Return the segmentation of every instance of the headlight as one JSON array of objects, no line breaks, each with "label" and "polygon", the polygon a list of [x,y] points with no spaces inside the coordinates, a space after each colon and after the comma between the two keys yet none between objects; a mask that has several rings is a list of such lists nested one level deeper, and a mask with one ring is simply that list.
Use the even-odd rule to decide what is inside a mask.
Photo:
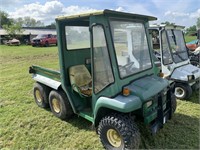
[{"label": "headlight", "polygon": [[193,80],[194,79],[194,75],[188,75],[188,80]]},{"label": "headlight", "polygon": [[153,102],[151,101],[153,100],[149,101],[146,103],[147,108],[151,106]]},{"label": "headlight", "polygon": [[42,38],[40,41],[41,42],[43,42]]}]

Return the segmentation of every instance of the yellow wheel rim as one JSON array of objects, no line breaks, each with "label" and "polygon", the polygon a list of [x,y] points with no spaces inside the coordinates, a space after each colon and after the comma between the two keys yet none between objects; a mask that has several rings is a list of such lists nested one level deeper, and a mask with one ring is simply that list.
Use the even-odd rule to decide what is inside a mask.
[{"label": "yellow wheel rim", "polygon": [[41,94],[39,90],[36,90],[35,93],[36,98],[39,103],[43,102],[42,101],[42,97]]},{"label": "yellow wheel rim", "polygon": [[117,131],[113,129],[109,129],[107,132],[107,138],[110,144],[114,147],[120,147],[122,142],[122,141],[121,137]]},{"label": "yellow wheel rim", "polygon": [[59,100],[58,100],[55,98],[53,98],[52,102],[52,106],[55,112],[58,113],[61,111],[60,106]]}]

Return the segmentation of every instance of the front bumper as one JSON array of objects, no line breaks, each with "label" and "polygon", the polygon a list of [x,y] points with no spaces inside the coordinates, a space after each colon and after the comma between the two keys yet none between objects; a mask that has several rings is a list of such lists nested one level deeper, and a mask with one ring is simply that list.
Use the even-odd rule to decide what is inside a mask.
[{"label": "front bumper", "polygon": [[149,124],[152,132],[153,134],[157,132],[158,130],[159,129],[163,127],[163,126],[167,121],[167,120],[171,119],[173,113],[172,110],[172,98],[173,100],[172,92],[173,88],[171,85],[171,88],[169,88],[166,90],[161,91],[158,95],[159,96],[155,96],[153,102],[152,106],[151,106],[147,108],[144,107],[143,110],[144,120],[145,124]]},{"label": "front bumper", "polygon": [[195,91],[199,89],[200,88],[200,84],[199,80],[195,82],[196,83],[192,85],[192,89]]}]

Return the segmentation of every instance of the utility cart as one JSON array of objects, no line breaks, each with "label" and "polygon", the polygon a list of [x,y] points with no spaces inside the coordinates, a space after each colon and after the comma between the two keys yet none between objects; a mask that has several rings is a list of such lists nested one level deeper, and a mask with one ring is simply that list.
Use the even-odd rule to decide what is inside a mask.
[{"label": "utility cart", "polygon": [[179,99],[188,99],[191,95],[193,90],[195,90],[199,88],[200,71],[200,68],[197,67],[191,64],[188,55],[188,50],[187,50],[182,30],[185,27],[176,25],[170,26],[165,25],[160,24],[162,25],[151,25],[149,29],[149,32],[152,38],[152,44],[151,44],[155,55],[159,61],[161,65],[161,71],[164,75],[164,77],[170,81],[175,83],[175,96]]},{"label": "utility cart", "polygon": [[153,54],[150,48],[150,43],[148,35],[148,21],[157,19],[154,17],[108,10],[104,10],[95,12],[69,16],[64,16],[56,18],[59,56],[60,71],[55,71],[37,66],[31,66],[29,71],[36,82],[34,86],[34,95],[37,105],[44,108],[50,106],[52,113],[57,117],[64,120],[68,120],[74,113],[88,120],[94,125],[102,143],[106,149],[133,149],[139,147],[140,139],[140,132],[135,121],[137,118],[150,127],[152,133],[156,133],[172,116],[176,108],[176,100],[167,80],[157,76],[156,69],[152,58]]}]

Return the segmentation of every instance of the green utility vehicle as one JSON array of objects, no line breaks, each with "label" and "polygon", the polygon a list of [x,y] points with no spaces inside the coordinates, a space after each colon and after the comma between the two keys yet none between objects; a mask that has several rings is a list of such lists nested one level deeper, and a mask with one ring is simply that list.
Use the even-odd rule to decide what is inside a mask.
[{"label": "green utility vehicle", "polygon": [[46,107],[50,106],[52,113],[57,117],[64,120],[69,119],[74,113],[90,121],[96,128],[103,146],[107,149],[131,149],[139,147],[140,139],[140,133],[134,119],[138,119],[150,126],[151,131],[154,133],[165,124],[167,120],[171,118],[176,108],[176,100],[169,85],[168,81],[155,75],[156,69],[152,58],[153,54],[150,48],[150,42],[148,36],[148,21],[157,19],[149,16],[147,16],[107,10],[91,13],[69,16],[65,16],[56,18],[60,68],[59,72],[47,69],[37,66],[31,66],[29,71],[32,75],[33,79],[37,82],[34,87],[34,95],[36,103],[41,107]]}]

